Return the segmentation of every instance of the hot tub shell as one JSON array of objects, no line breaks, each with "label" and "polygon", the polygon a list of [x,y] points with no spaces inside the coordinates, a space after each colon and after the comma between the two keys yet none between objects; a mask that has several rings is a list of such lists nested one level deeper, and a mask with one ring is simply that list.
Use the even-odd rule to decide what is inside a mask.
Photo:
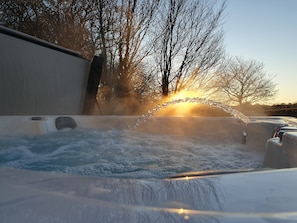
[{"label": "hot tub shell", "polygon": [[[5,222],[89,222],[180,222],[184,221],[193,222],[264,222],[268,221],[279,222],[295,221],[297,217],[297,197],[295,190],[297,183],[297,170],[295,166],[295,153],[297,142],[297,134],[288,132],[284,133],[280,144],[279,137],[272,138],[277,127],[296,124],[296,120],[288,118],[252,117],[250,123],[246,124],[234,118],[170,117],[154,117],[137,127],[137,131],[149,132],[155,134],[198,135],[204,137],[217,137],[222,140],[229,138],[245,143],[249,149],[261,150],[272,153],[283,151],[290,151],[290,168],[278,169],[247,170],[230,172],[212,172],[211,174],[195,172],[182,174],[173,178],[161,179],[128,179],[80,176],[58,173],[4,168],[0,168],[0,217]],[[131,116],[0,116],[0,136],[35,135],[63,131],[70,131],[74,128],[82,128],[107,130],[114,129],[125,129],[129,126],[133,128],[138,118]],[[65,126],[57,126],[57,118],[64,121]],[[76,125],[70,124],[69,120],[73,120]],[[273,159],[280,158],[274,154]]]}]

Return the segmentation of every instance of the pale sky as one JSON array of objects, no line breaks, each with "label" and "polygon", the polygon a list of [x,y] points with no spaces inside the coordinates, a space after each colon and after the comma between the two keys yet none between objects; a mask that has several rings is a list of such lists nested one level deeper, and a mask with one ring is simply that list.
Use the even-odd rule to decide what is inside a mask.
[{"label": "pale sky", "polygon": [[227,53],[231,56],[239,56],[245,59],[251,59],[264,63],[264,72],[275,75],[275,82],[277,83],[278,93],[274,99],[268,104],[285,103],[297,103],[297,0],[227,0],[226,15],[225,22],[223,26],[225,31],[225,43]]}]

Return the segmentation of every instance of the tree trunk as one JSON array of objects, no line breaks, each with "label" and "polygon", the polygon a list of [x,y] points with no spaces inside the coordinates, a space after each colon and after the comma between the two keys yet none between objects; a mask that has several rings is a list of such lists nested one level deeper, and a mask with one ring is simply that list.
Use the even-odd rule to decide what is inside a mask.
[{"label": "tree trunk", "polygon": [[164,75],[162,79],[162,96],[166,96],[164,97],[168,96],[169,92],[169,82],[167,76],[168,75]]}]

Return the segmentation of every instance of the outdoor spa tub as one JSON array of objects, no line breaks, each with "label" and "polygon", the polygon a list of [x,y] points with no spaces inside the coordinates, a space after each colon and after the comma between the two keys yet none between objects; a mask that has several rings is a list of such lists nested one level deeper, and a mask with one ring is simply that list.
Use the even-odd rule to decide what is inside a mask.
[{"label": "outdoor spa tub", "polygon": [[297,140],[296,119],[284,117],[250,117],[249,122],[245,123],[237,118],[179,117],[155,117],[139,122],[138,117],[132,116],[0,116],[0,221],[5,223],[14,222],[178,222],[297,222],[297,195],[295,191],[297,187]]}]

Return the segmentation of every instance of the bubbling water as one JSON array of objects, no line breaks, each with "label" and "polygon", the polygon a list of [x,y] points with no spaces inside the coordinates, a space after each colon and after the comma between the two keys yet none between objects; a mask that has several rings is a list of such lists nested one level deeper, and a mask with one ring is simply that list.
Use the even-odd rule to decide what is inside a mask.
[{"label": "bubbling water", "polygon": [[136,128],[146,121],[151,117],[161,110],[170,106],[182,103],[190,103],[203,104],[208,105],[212,107],[216,107],[221,109],[227,113],[247,124],[249,122],[249,118],[242,113],[225,104],[211,100],[203,98],[197,97],[186,97],[186,98],[169,101],[162,104],[157,105],[155,108],[151,109],[146,113],[139,117],[134,126],[134,128]]},{"label": "bubbling water", "polygon": [[185,172],[211,170],[216,170],[246,168],[257,168],[261,167],[264,154],[256,151],[247,150],[246,146],[235,140],[231,139],[219,140],[215,137],[209,136],[207,138],[203,136],[181,136],[166,134],[161,135],[135,131],[131,132],[124,130],[113,130],[105,131],[93,129],[75,129],[71,131],[51,133],[44,135],[30,137],[26,136],[6,137],[0,137],[0,167],[27,169],[37,171],[47,171],[81,175],[105,177],[130,178],[164,178]]}]

